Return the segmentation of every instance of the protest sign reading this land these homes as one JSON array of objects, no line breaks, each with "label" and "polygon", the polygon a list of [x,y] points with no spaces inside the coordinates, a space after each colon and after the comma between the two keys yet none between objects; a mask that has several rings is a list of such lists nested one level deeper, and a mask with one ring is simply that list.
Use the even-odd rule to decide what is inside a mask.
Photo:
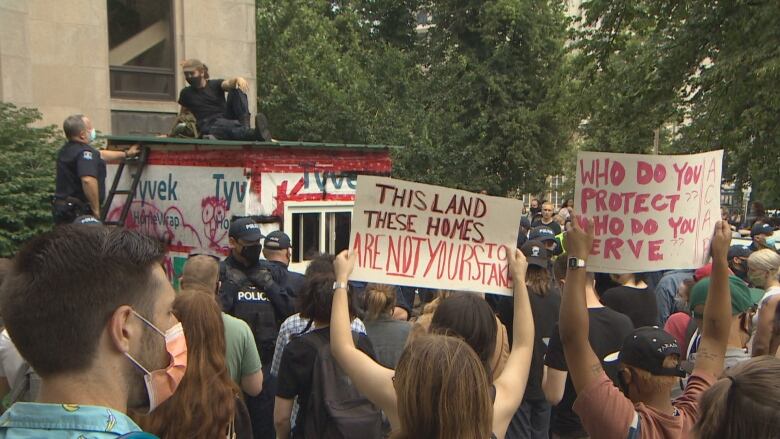
[{"label": "protest sign reading this land these homes", "polygon": [[459,190],[379,177],[360,175],[358,179],[351,229],[350,247],[358,258],[352,279],[370,282],[466,291],[511,294],[511,279],[508,273],[507,252],[515,250],[522,206],[521,201],[477,194]]},{"label": "protest sign reading this land these homes", "polygon": [[710,244],[715,224],[720,218],[720,193],[723,150],[693,155],[663,156],[588,152],[578,152],[575,191],[575,214],[585,216],[593,222],[596,236],[588,263],[588,271],[615,273],[696,268],[706,264],[709,256]]}]

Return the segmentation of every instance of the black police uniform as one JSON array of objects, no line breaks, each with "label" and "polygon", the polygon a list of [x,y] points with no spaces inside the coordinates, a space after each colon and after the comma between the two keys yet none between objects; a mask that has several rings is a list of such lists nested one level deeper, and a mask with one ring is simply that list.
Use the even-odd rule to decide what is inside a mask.
[{"label": "black police uniform", "polygon": [[70,223],[78,216],[93,213],[82,187],[81,178],[87,176],[96,177],[98,184],[99,201],[102,205],[105,195],[106,162],[101,158],[98,150],[87,144],[71,141],[62,146],[58,153],[56,169],[55,194],[52,201],[53,207],[53,216],[56,224]]},{"label": "black police uniform", "polygon": [[270,272],[275,283],[292,298],[296,297],[303,287],[305,278],[302,274],[291,271],[288,270],[288,266],[284,262],[277,261],[261,260],[259,264]]},{"label": "black police uniform", "polygon": [[259,261],[250,267],[246,267],[231,255],[220,263],[220,299],[224,311],[247,322],[252,330],[262,363],[264,379],[262,392],[256,397],[244,396],[250,413],[254,439],[275,439],[273,420],[274,400],[276,390],[275,380],[270,373],[276,339],[280,325],[292,312],[289,297],[273,280],[271,272],[260,266]]},{"label": "black police uniform", "polygon": [[220,278],[221,282],[220,297],[223,309],[227,313],[243,320],[249,325],[253,332],[260,356],[263,364],[271,364],[279,326],[292,312],[289,297],[283,289],[273,281],[272,273],[257,263],[250,267],[246,267],[231,255],[220,263]]}]

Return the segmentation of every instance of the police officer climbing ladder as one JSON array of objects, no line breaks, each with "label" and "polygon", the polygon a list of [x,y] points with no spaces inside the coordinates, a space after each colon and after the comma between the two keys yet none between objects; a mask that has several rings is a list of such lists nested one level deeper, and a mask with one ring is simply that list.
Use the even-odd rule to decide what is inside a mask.
[{"label": "police officer climbing ladder", "polygon": [[262,248],[260,241],[263,236],[258,225],[250,218],[241,218],[232,222],[229,231],[230,254],[220,265],[220,278],[221,282],[220,297],[224,311],[247,322],[254,334],[256,344],[263,364],[271,364],[279,326],[292,312],[292,308],[289,296],[274,282],[270,271],[260,265],[259,256]]}]

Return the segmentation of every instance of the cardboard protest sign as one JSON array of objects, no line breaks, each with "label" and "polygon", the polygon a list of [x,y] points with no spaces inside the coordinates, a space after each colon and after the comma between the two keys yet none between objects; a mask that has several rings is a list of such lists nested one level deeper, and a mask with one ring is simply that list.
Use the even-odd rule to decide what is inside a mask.
[{"label": "cardboard protest sign", "polygon": [[377,283],[479,292],[488,292],[511,295],[511,280],[508,273],[507,252],[516,248],[522,205],[521,201],[477,194],[459,190],[386,178],[360,175],[357,181],[357,188],[351,228],[350,247],[358,259],[351,279]]},{"label": "cardboard protest sign", "polygon": [[651,271],[665,269],[684,269],[700,267],[707,262],[715,223],[720,219],[720,194],[723,150],[699,154],[672,156],[640,155],[591,152],[578,152],[575,191],[575,214],[585,216],[593,222],[596,236],[588,263],[588,271],[619,273]]}]

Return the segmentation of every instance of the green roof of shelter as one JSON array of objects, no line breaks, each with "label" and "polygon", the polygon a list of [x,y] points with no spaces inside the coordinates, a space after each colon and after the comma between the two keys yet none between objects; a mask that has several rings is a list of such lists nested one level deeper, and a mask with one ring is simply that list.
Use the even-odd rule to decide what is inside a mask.
[{"label": "green roof of shelter", "polygon": [[217,147],[224,146],[247,146],[259,148],[278,148],[282,147],[312,149],[394,149],[403,147],[398,145],[364,144],[328,143],[314,142],[288,141],[263,142],[251,141],[220,140],[185,138],[131,135],[107,135],[102,137],[110,143],[133,143],[154,144],[196,145],[203,146],[213,146]]}]

